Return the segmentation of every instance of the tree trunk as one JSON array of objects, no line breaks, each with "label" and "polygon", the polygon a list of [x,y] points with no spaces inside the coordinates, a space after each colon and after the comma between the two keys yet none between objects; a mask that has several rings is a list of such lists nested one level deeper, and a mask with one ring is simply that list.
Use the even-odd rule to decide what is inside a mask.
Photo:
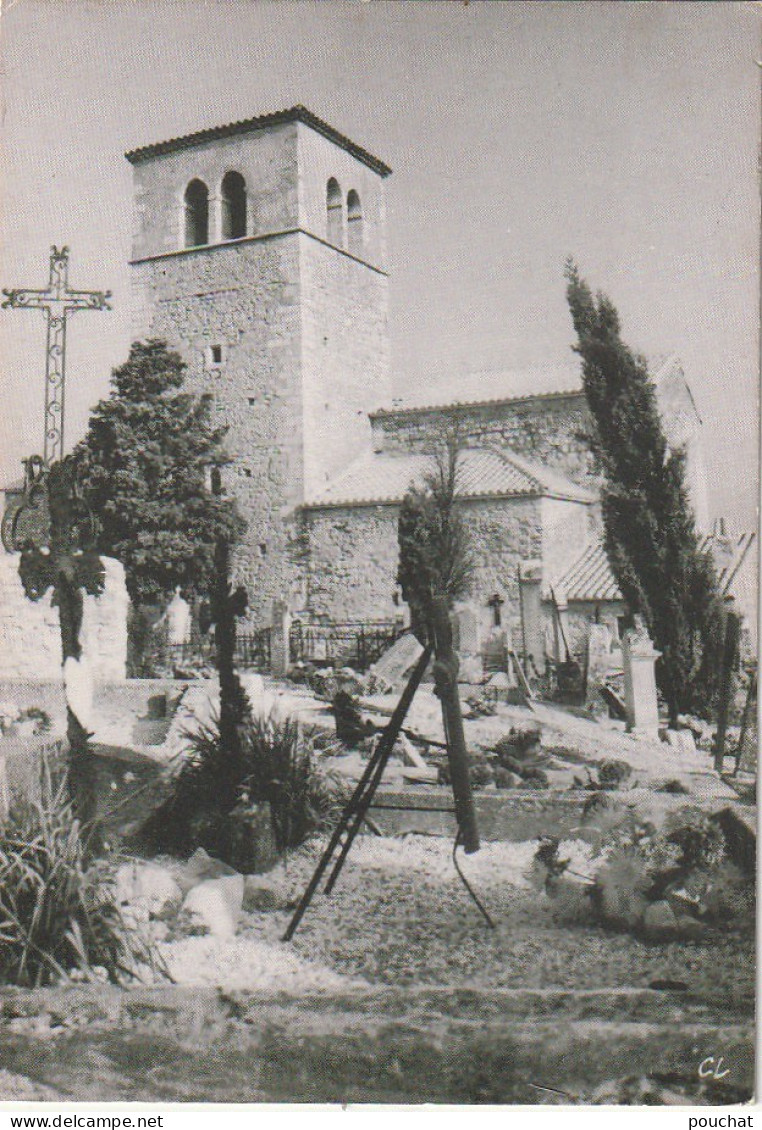
[{"label": "tree trunk", "polygon": [[243,692],[235,670],[236,618],[231,604],[230,583],[230,549],[226,540],[219,539],[215,553],[215,578],[212,599],[215,621],[215,637],[220,695],[220,714],[219,723],[221,746],[228,756],[237,757],[240,753],[240,741],[239,726],[242,720]]},{"label": "tree trunk", "polygon": [[[68,760],[68,790],[74,811],[79,821],[84,843],[90,853],[96,853],[102,849],[103,844],[101,831],[97,819],[97,794],[95,768],[89,744],[89,736],[67,702],[67,737],[69,749]],[[63,660],[72,659],[80,661],[82,653],[80,635],[83,613],[83,594],[77,583],[62,572],[58,575],[55,593],[58,606]]]}]

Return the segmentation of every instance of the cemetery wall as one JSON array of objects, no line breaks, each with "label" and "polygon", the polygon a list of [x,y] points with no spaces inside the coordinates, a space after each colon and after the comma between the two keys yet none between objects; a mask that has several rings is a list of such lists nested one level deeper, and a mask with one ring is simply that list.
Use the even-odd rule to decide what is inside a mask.
[{"label": "cemetery wall", "polygon": [[[0,679],[60,680],[62,663],[58,611],[51,606],[50,591],[37,603],[26,598],[18,573],[19,555],[0,553]],[[128,598],[123,568],[119,562],[105,558],[106,588],[100,597],[85,596],[81,641],[95,680],[101,682],[124,679],[126,675]]]}]

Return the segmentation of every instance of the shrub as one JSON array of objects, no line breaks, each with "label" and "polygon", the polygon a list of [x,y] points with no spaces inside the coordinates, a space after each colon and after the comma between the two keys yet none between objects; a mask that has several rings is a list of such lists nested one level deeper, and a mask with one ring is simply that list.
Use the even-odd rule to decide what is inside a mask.
[{"label": "shrub", "polygon": [[623,761],[614,759],[605,759],[600,765],[598,769],[599,787],[604,790],[615,790],[631,777],[632,770],[630,765]]},{"label": "shrub", "polygon": [[515,763],[535,757],[538,753],[541,740],[541,730],[537,724],[523,727],[511,727],[508,733],[502,737],[495,743],[494,750],[499,762],[507,768],[514,769]]},{"label": "shrub", "polygon": [[242,782],[242,789],[250,801],[270,803],[274,836],[279,850],[297,846],[313,831],[323,828],[340,806],[344,789],[342,784],[335,777],[320,771],[315,763],[312,736],[301,732],[298,722],[293,717],[281,722],[269,717],[255,718],[245,729],[243,745],[248,771]]},{"label": "shrub", "polygon": [[323,828],[343,801],[343,786],[335,777],[320,770],[316,763],[312,734],[303,731],[295,719],[252,718],[249,714],[239,729],[238,749],[232,752],[223,746],[217,719],[189,733],[190,753],[171,785],[170,794],[144,828],[143,836],[155,848],[187,854],[200,846],[230,864],[230,816],[242,801],[247,804],[269,803],[276,847],[281,851],[300,844],[309,833]]},{"label": "shrub", "polygon": [[[728,858],[724,835],[715,817],[695,807],[688,805],[669,815],[660,830],[632,813],[612,826],[600,821],[612,812],[606,793],[597,793],[588,800],[588,806],[600,798],[596,814],[600,835],[592,858],[574,870],[569,867],[569,875],[586,883],[589,911],[605,925],[650,934],[656,929],[646,912],[657,903],[675,918],[667,928],[677,937],[696,937],[709,925],[724,929],[752,924],[754,915],[754,881]],[[536,889],[544,889],[552,898],[557,911],[564,910],[564,898],[568,895],[578,910],[586,904],[570,886],[563,884],[570,860],[560,858],[558,841],[550,839],[541,840],[530,869],[530,880]]]},{"label": "shrub", "polygon": [[78,825],[66,796],[65,777],[55,780],[47,763],[42,761],[38,796],[33,800],[23,797],[14,801],[6,823],[0,831],[0,975],[5,982],[21,986],[38,987],[68,975],[74,968],[90,980],[105,976],[116,982],[135,971],[139,963],[153,963],[151,950],[140,940],[132,937],[122,921],[112,893],[102,874],[93,867],[86,869]]}]

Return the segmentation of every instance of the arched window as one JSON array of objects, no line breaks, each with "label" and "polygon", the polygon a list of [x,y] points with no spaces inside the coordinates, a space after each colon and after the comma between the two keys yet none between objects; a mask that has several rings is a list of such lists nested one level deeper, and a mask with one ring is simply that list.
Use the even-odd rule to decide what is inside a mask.
[{"label": "arched window", "polygon": [[340,186],[335,178],[330,178],[327,184],[327,240],[338,246],[343,246],[343,209],[342,194]]},{"label": "arched window", "polygon": [[347,235],[348,249],[352,254],[359,255],[363,252],[363,221],[360,196],[353,188],[347,195]]},{"label": "arched window", "polygon": [[244,177],[236,171],[229,171],[223,178],[221,188],[221,235],[223,240],[242,238],[246,235],[246,183]]},{"label": "arched window", "polygon": [[185,213],[185,247],[194,247],[208,244],[209,217],[208,187],[200,180],[194,179],[187,186],[184,197]]}]

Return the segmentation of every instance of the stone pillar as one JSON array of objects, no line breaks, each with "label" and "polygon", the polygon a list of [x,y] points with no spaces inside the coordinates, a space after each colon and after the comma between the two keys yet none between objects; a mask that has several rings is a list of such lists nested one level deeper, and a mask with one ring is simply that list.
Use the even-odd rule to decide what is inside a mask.
[{"label": "stone pillar", "polygon": [[627,731],[658,740],[659,719],[655,674],[655,661],[662,654],[655,649],[641,618],[635,616],[635,627],[624,632],[622,641],[625,699],[627,718]]},{"label": "stone pillar", "polygon": [[208,198],[208,238],[210,244],[216,244],[222,242],[222,196],[210,194]]},{"label": "stone pillar", "polygon": [[525,644],[527,653],[539,674],[544,673],[545,663],[541,600],[542,596],[542,561],[530,560],[521,564],[519,571],[519,589],[520,611],[523,628],[522,639]]},{"label": "stone pillar", "polygon": [[554,659],[558,662],[567,662],[567,646],[569,641],[568,628],[568,606],[565,592],[554,588],[555,600],[553,607],[553,629]]},{"label": "stone pillar", "polygon": [[271,631],[270,645],[271,671],[274,676],[286,676],[290,665],[289,640],[291,617],[287,602],[280,600],[274,600],[272,608]]}]

